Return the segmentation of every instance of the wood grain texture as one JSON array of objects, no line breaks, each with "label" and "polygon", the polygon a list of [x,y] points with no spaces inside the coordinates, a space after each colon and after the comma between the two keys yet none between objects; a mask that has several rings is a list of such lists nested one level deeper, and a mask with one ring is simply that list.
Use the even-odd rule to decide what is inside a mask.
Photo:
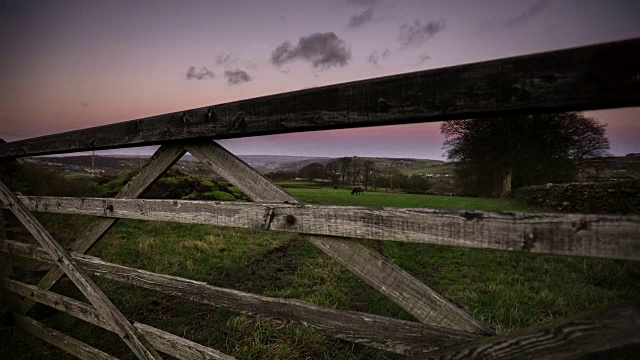
[{"label": "wood grain texture", "polygon": [[629,349],[617,354],[616,359],[628,359],[637,358],[637,349],[640,344],[640,301],[636,300],[630,303],[616,306],[606,310],[593,314],[531,328],[498,337],[484,339],[418,356],[419,359],[447,359],[451,360],[460,359],[577,359],[606,359],[606,352],[632,345]]},{"label": "wood grain texture", "polygon": [[348,240],[339,240],[326,237],[312,236],[310,241],[374,288],[393,301],[423,323],[487,335],[495,335],[492,330],[484,326],[465,311],[458,307],[414,277],[376,252],[356,242]]},{"label": "wood grain texture", "polygon": [[[289,323],[310,328],[322,334],[357,343],[406,355],[415,354],[476,339],[479,335],[461,331],[352,311],[344,311],[326,308],[300,300],[273,298],[212,286],[202,282],[130,268],[106,262],[98,258],[72,253],[72,257],[88,272],[95,275],[138,286],[171,294],[195,301],[239,312],[264,316],[285,321]],[[8,240],[0,243],[0,251],[44,262],[51,262],[51,257],[44,250],[32,245]]]},{"label": "wood grain texture", "polygon": [[50,256],[82,293],[93,305],[100,314],[113,326],[115,331],[136,355],[139,359],[161,359],[158,354],[110,301],[100,289],[79,267],[69,254],[50,234],[35,217],[0,180],[0,201],[8,205],[10,210],[35,239]]},{"label": "wood grain texture", "polygon": [[[25,297],[69,314],[80,319],[113,332],[111,325],[92,307],[80,301],[45,290],[33,285],[26,284],[15,280],[6,280],[5,285],[8,290],[17,295]],[[135,321],[131,321],[132,323],[156,350],[168,354],[178,359],[185,360],[219,359],[228,360],[235,358],[218,351],[144,324]]]},{"label": "wood grain texture", "polygon": [[[640,215],[606,215],[502,212],[391,208],[377,208],[342,206],[303,205],[173,200],[148,200],[130,199],[39,197],[20,197],[21,201],[32,211],[194,223],[291,232],[313,235],[320,235],[377,240],[410,242],[555,254],[640,260]],[[251,214],[255,218],[245,218]]]},{"label": "wood grain texture", "polygon": [[[345,266],[357,276],[386,296],[421,322],[443,327],[484,334],[494,334],[491,330],[485,327],[464,311],[448,301],[415,278],[377,253],[358,243],[352,241],[328,237],[310,236],[309,241],[318,247],[328,255]],[[213,170],[233,184],[255,201],[280,202],[294,204],[301,204],[297,199],[256,171],[237,157],[219,145],[209,140],[194,146],[187,146],[188,151],[213,168]],[[268,212],[263,214],[265,229],[269,229],[274,216],[270,208]]]},{"label": "wood grain texture", "polygon": [[[145,163],[136,173],[124,186],[115,197],[118,198],[134,198],[139,196],[180,159],[185,153],[185,149],[180,145],[176,144],[162,145]],[[79,235],[77,239],[71,246],[71,251],[85,253],[119,220],[116,218],[104,218],[98,219],[88,226],[88,228]],[[39,281],[38,286],[44,289],[49,289],[55,285],[65,273],[58,267],[54,267]],[[27,300],[20,305],[20,312],[26,314],[33,307],[35,303]]]},{"label": "wood grain texture", "polygon": [[49,328],[43,324],[29,317],[18,314],[15,314],[16,322],[24,329],[39,338],[83,360],[118,360],[118,359],[91,346],[67,335],[56,330]]},{"label": "wood grain texture", "polygon": [[352,82],[244,100],[139,119],[120,123],[8,143],[0,145],[0,157],[28,156],[155,144],[183,139],[210,138],[219,139],[304,131],[474,118],[479,117],[512,115],[517,113],[579,111],[640,105],[640,39],[629,40],[423,71]]}]

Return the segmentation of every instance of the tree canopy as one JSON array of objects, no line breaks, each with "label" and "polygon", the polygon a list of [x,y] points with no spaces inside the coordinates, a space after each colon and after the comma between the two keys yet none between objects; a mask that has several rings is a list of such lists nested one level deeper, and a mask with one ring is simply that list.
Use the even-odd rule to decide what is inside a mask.
[{"label": "tree canopy", "polygon": [[441,132],[445,137],[444,148],[450,161],[455,161],[458,165],[458,175],[461,179],[465,192],[483,195],[504,196],[510,192],[512,186],[516,187],[553,182],[561,182],[574,181],[576,174],[576,162],[584,158],[605,155],[610,146],[604,132],[606,125],[598,123],[595,119],[586,117],[578,113],[558,113],[554,114],[530,115],[483,119],[474,119],[444,122],[441,126]]}]

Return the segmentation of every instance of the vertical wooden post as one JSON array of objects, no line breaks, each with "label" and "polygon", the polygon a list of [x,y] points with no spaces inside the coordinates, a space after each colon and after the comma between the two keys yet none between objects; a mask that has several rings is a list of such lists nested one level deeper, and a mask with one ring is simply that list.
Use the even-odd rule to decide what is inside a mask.
[{"label": "vertical wooden post", "polygon": [[[11,256],[7,253],[0,252],[0,302],[3,304],[2,309],[4,313],[0,314],[2,319],[4,319],[15,310],[17,306],[17,302],[14,295],[9,292],[5,287],[4,283],[4,279],[9,278],[13,275],[12,271]],[[4,209],[0,209],[0,241],[7,239],[6,232],[6,224],[4,216]]]}]

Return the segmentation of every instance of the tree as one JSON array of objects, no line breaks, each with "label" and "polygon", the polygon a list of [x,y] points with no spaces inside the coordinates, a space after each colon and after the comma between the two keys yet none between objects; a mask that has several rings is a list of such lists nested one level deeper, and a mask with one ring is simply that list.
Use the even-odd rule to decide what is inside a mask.
[{"label": "tree", "polygon": [[363,183],[365,187],[365,190],[369,188],[367,187],[372,183],[372,179],[375,178],[377,170],[375,164],[372,160],[365,160],[363,163]]},{"label": "tree", "polygon": [[427,178],[420,175],[414,174],[409,176],[405,182],[404,189],[419,192],[426,192],[429,188],[429,182]]},{"label": "tree", "polygon": [[302,178],[306,178],[310,180],[317,179],[324,179],[328,173],[325,170],[325,166],[318,162],[314,162],[301,168],[298,174]]},{"label": "tree", "polygon": [[340,171],[341,181],[342,185],[347,183],[349,179],[349,175],[351,171],[352,159],[351,157],[344,157],[338,159],[339,167]]},{"label": "tree", "polygon": [[325,172],[329,178],[332,184],[332,185],[337,186],[339,183],[340,177],[339,164],[335,161],[331,161],[325,164]]},{"label": "tree", "polygon": [[355,156],[354,156],[351,163],[350,174],[350,181],[353,186],[357,185],[362,175],[363,166],[362,165],[362,161]]},{"label": "tree", "polygon": [[466,193],[489,194],[493,196],[507,196],[514,187],[553,182],[563,182],[574,181],[576,176],[576,162],[584,158],[605,155],[610,146],[604,132],[606,125],[577,113],[558,113],[553,114],[516,116],[500,118],[475,119],[445,122],[441,125],[441,132],[445,137],[444,148],[449,160],[457,162],[457,174],[461,179]]},{"label": "tree", "polygon": [[[19,171],[19,167],[18,163],[16,159],[4,159],[0,161],[0,181],[4,182],[7,186],[11,187],[15,183],[16,179],[15,178]],[[5,139],[0,138],[0,144],[6,143]]]},{"label": "tree", "polygon": [[385,192],[392,191],[397,188],[403,188],[404,184],[408,177],[400,172],[396,164],[390,163],[385,167],[384,182]]},{"label": "tree", "polygon": [[288,171],[282,171],[281,170],[277,171],[271,172],[265,175],[271,180],[274,181],[284,181],[293,180],[295,179],[297,174],[296,172]]}]

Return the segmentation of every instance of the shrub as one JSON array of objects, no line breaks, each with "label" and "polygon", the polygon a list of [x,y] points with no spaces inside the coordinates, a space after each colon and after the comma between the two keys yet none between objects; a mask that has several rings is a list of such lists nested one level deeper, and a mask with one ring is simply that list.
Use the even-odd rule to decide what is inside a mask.
[{"label": "shrub", "polygon": [[20,192],[25,195],[42,196],[60,196],[81,197],[98,196],[99,192],[94,182],[89,180],[71,179],[66,178],[55,171],[46,169],[38,165],[27,162],[21,162],[15,174],[9,183],[11,190]]},{"label": "shrub", "polygon": [[[203,179],[183,173],[176,169],[170,169],[166,174],[142,194],[141,198],[154,199],[172,199],[195,200],[210,200],[233,201],[241,198],[241,193],[236,189],[235,191],[238,195],[224,185],[208,179]],[[130,180],[134,173],[127,173],[100,185],[101,192],[105,196],[114,196]]]},{"label": "shrub", "polygon": [[235,201],[236,199],[233,195],[226,192],[218,191],[211,191],[203,194],[206,201],[207,200],[211,200],[228,201]]},{"label": "shrub", "polygon": [[191,192],[190,194],[182,197],[182,200],[198,200],[200,196],[197,192]]}]

